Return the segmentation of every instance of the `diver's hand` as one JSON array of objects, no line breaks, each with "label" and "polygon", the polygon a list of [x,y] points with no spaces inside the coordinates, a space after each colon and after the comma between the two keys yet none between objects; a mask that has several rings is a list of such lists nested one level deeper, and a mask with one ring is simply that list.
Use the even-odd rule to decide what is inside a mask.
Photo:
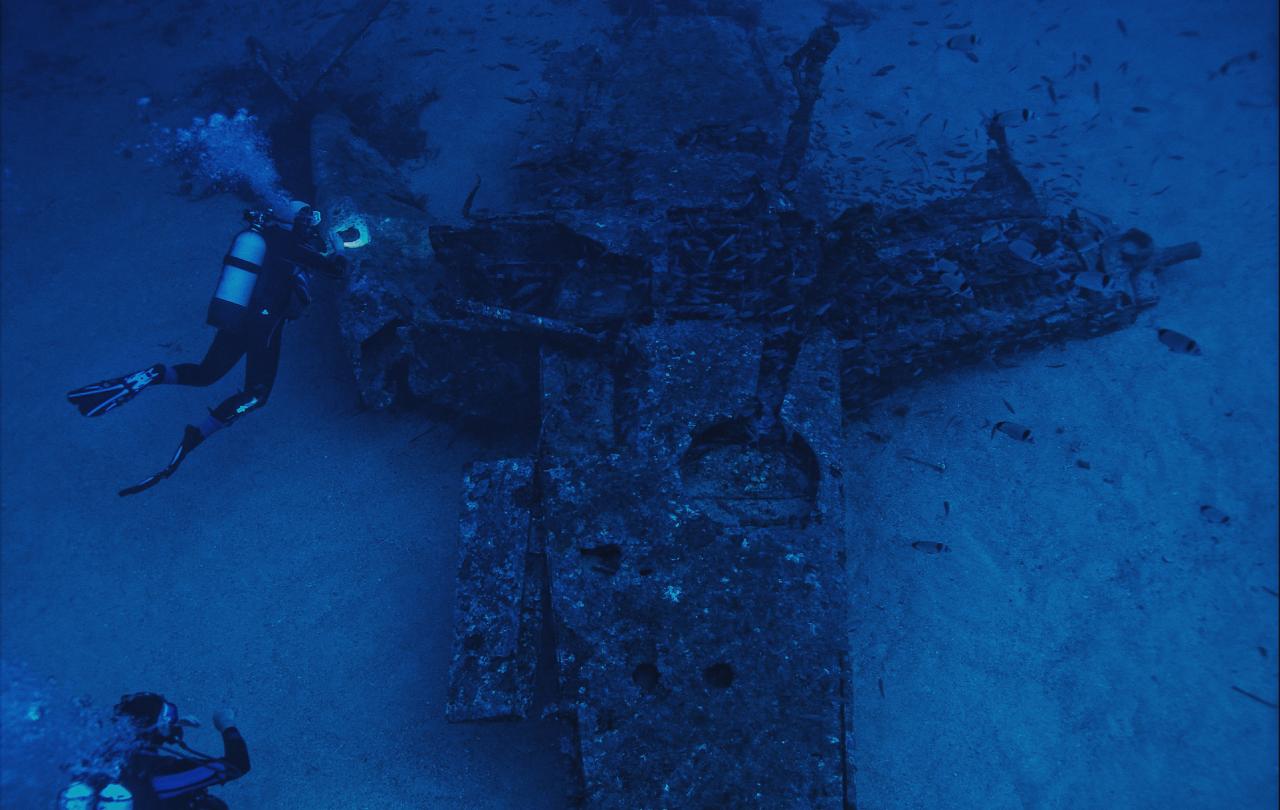
[{"label": "diver's hand", "polygon": [[327,255],[322,263],[315,268],[327,278],[332,279],[340,279],[344,277],[348,268],[350,263],[347,257],[340,253],[335,252]]},{"label": "diver's hand", "polygon": [[223,732],[229,727],[235,726],[235,714],[233,710],[228,709],[224,709],[215,712],[212,719],[213,725],[219,732]]}]

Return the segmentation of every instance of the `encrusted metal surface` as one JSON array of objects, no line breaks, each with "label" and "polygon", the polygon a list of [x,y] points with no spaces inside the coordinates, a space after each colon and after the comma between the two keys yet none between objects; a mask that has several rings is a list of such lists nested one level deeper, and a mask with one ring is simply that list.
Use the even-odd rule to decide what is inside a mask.
[{"label": "encrusted metal surface", "polygon": [[362,397],[368,405],[415,404],[467,421],[524,422],[538,438],[535,457],[474,464],[465,479],[455,644],[448,709],[451,719],[514,718],[530,713],[544,628],[552,639],[559,700],[545,709],[565,719],[578,799],[593,807],[850,807],[854,801],[851,671],[846,648],[841,419],[924,375],[1122,327],[1155,301],[1155,276],[1164,266],[1199,256],[1194,243],[1158,251],[1147,235],[1077,211],[1050,215],[1020,173],[998,122],[978,180],[965,194],[892,211],[861,203],[828,217],[822,179],[803,159],[824,63],[839,39],[826,24],[785,59],[754,29],[748,2],[717,16],[674,13],[634,6],[603,47],[568,53],[551,67],[518,162],[531,211],[472,217],[465,227],[438,225],[415,213],[390,165],[337,118],[321,116],[312,135],[322,201],[369,214],[376,240],[357,259],[339,309]]},{"label": "encrusted metal surface", "polygon": [[530,549],[533,463],[527,458],[470,463],[464,474],[462,515],[460,519],[458,581],[454,626],[455,635],[446,716],[453,721],[525,717],[534,691],[531,661],[536,663],[542,579],[526,576]]}]

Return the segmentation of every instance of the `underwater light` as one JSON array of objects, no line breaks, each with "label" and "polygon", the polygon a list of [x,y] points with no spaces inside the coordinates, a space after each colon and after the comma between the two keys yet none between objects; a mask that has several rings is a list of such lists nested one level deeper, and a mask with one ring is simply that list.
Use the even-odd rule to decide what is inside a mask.
[{"label": "underwater light", "polygon": [[355,249],[367,245],[371,240],[370,230],[363,218],[355,216],[347,219],[335,227],[332,231],[335,237],[339,239],[345,249]]}]

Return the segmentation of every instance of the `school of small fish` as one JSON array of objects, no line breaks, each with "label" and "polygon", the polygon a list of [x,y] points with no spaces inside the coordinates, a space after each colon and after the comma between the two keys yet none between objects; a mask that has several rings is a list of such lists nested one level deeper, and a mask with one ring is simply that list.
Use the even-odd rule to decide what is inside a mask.
[{"label": "school of small fish", "polygon": [[[847,120],[828,124],[836,138],[817,145],[851,169],[847,190],[863,188],[886,202],[908,207],[922,198],[964,187],[982,156],[981,136],[947,118],[938,121],[930,111],[913,120],[886,110],[865,108],[851,96],[835,99],[832,109],[857,108],[865,122],[858,126]],[[1152,103],[1133,103],[1129,87],[1104,93],[1105,69],[1112,72],[1111,82],[1140,82],[1141,53],[1106,67],[1089,53],[1075,52],[1059,72],[1038,73],[1026,87],[1027,97],[1011,107],[978,114],[982,122],[1018,132],[1025,143],[1055,144],[1061,148],[1055,158],[1027,164],[1043,198],[1070,207],[1078,197],[1083,166],[1075,161],[1066,143],[1074,128],[1092,129],[1102,115],[1128,115],[1138,120],[1153,113]],[[927,31],[938,30],[934,50],[955,58],[957,69],[999,60],[1002,54],[989,48],[970,20],[957,20],[953,0],[940,1],[941,19],[913,19],[906,45],[911,49],[928,43]],[[978,239],[974,250],[1002,249],[1019,262],[1046,262],[1066,246],[1043,247],[1051,255],[1043,256],[1031,232],[1024,232],[1007,222],[989,226]],[[932,256],[908,282],[933,284],[947,297],[972,298],[975,292],[964,270],[963,256]],[[1087,295],[1112,295],[1123,290],[1122,280],[1103,270],[1100,258],[1096,266],[1058,279]],[[1259,61],[1258,49],[1224,57],[1207,75],[1208,80],[1221,82],[1249,69]],[[1178,331],[1159,327],[1156,338],[1173,354],[1201,355],[1198,341]],[[832,24],[867,27],[875,18],[854,4],[828,4]],[[992,423],[991,438],[998,433],[1018,443],[1035,443],[1031,428],[1016,421],[1002,420]],[[1085,259],[1097,254],[1101,239],[1088,233],[1084,223],[1069,248]],[[904,74],[896,63],[886,63],[860,74],[870,80],[892,82]],[[1067,103],[1080,96],[1092,100],[1093,117],[1072,122],[1062,110],[1080,108]],[[951,143],[937,155],[925,150],[925,126],[930,124]],[[858,148],[859,126],[886,132],[870,151]],[[904,182],[893,159],[904,154],[917,165],[919,177]],[[952,551],[945,542],[912,541],[909,547],[930,555]],[[1215,506],[1201,505],[1200,514],[1207,523],[1225,525],[1230,518]],[[539,100],[536,91],[527,88],[522,95],[502,95],[510,104],[523,105]],[[515,61],[485,65],[490,70],[527,76]],[[1125,40],[1131,36],[1130,22],[1116,17],[1113,35]],[[709,253],[709,266],[732,245],[735,233]],[[1055,21],[1044,27],[1035,45],[1062,27]],[[1152,160],[1182,161],[1183,155],[1157,153]],[[905,459],[944,471],[946,466],[903,455]],[[903,80],[900,93],[904,100],[911,100],[913,87]],[[412,54],[423,58],[442,52],[444,48],[428,48]],[[889,438],[871,430],[863,435],[883,445]],[[1185,30],[1177,35],[1188,40],[1198,39],[1197,31]],[[1088,460],[1075,459],[1077,469],[1091,470]],[[1165,185],[1149,193],[1160,197],[1173,186]],[[1017,412],[1007,400],[1001,400],[1011,415]],[[943,515],[950,515],[951,503],[943,502]],[[846,87],[835,87],[832,94],[846,94]],[[1009,64],[1008,73],[1019,71],[1021,65]],[[864,180],[881,174],[878,185]],[[1132,187],[1139,181],[1125,180]]]}]

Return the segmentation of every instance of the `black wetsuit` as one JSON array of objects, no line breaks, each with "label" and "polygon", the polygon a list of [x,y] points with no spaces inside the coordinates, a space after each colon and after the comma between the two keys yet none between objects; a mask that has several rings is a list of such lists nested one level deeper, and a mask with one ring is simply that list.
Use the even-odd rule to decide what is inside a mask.
[{"label": "black wetsuit", "polygon": [[277,375],[284,323],[299,317],[310,302],[309,273],[316,272],[331,276],[340,275],[343,258],[323,254],[320,236],[313,232],[300,235],[287,228],[270,224],[261,231],[267,243],[267,253],[243,322],[237,329],[219,329],[203,360],[199,364],[187,363],[173,366],[177,385],[208,386],[220,379],[234,367],[241,357],[246,357],[245,385],[243,390],[229,397],[212,410],[212,415],[221,423],[228,424],[239,416],[266,403]]},{"label": "black wetsuit", "polygon": [[120,781],[133,795],[133,810],[225,810],[227,804],[207,793],[208,789],[242,777],[250,771],[250,765],[246,742],[235,727],[228,727],[222,731],[224,754],[221,758],[203,758],[170,751],[164,748],[149,748],[133,753],[122,772]]}]

